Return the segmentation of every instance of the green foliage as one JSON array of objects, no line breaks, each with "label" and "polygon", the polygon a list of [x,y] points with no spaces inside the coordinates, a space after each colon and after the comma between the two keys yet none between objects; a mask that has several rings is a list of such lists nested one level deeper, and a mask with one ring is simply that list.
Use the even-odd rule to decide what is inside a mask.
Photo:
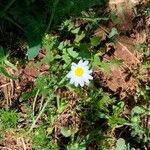
[{"label": "green foliage", "polygon": [[[116,126],[124,124],[125,120],[120,116],[124,106],[124,103],[118,102],[115,108],[116,98],[111,98],[109,94],[105,93],[102,89],[98,89],[91,83],[90,88],[91,86],[91,90],[87,95],[82,93],[83,91],[67,83],[68,82],[65,77],[69,69],[72,62],[75,62],[81,59],[85,60],[89,60],[90,66],[94,67],[98,67],[101,69],[109,72],[110,66],[115,65],[120,65],[122,61],[118,60],[113,60],[109,63],[105,63],[100,60],[101,55],[95,51],[95,47],[101,43],[101,39],[98,37],[89,36],[85,30],[75,26],[72,20],[67,20],[62,23],[60,28],[60,32],[66,32],[67,34],[71,34],[73,38],[69,40],[67,39],[61,39],[61,37],[48,34],[44,37],[42,43],[44,48],[46,48],[46,54],[44,58],[38,64],[39,66],[46,63],[50,66],[50,75],[46,75],[40,76],[36,79],[35,86],[33,93],[28,93],[32,96],[38,92],[38,96],[43,95],[47,98],[54,93],[57,88],[66,87],[72,92],[76,93],[80,96],[82,100],[75,110],[71,113],[76,113],[76,111],[79,111],[79,114],[83,121],[87,122],[87,126],[90,131],[90,126],[96,124],[96,122],[102,119],[106,120],[111,128],[115,128]],[[89,133],[85,133],[85,137],[76,137],[79,129],[71,125],[69,126],[62,127],[60,132],[63,137],[68,138],[72,138],[67,145],[65,145],[67,149],[86,149],[86,146],[91,143],[98,140],[99,138],[102,139],[99,143],[103,143],[102,142],[104,138],[103,133],[100,128],[94,129]],[[68,103],[67,98],[62,99],[54,94],[50,102],[49,107],[49,119],[50,126],[46,129],[50,137],[54,129],[53,125],[58,116],[68,107]],[[110,113],[109,107],[113,107],[113,112]],[[88,43],[84,41],[88,39]],[[26,94],[26,98],[30,98]]]},{"label": "green foliage", "polygon": [[16,79],[16,78],[9,74],[5,68],[8,67],[12,68],[12,69],[16,70],[16,67],[9,61],[8,60],[8,56],[5,56],[3,47],[0,46],[0,74],[1,74],[7,77],[12,79]]},{"label": "green foliage", "polygon": [[57,145],[52,143],[51,142],[49,138],[47,137],[46,130],[45,131],[44,127],[41,127],[37,129],[34,134],[33,139],[33,143],[32,148],[36,149],[37,150],[41,150],[42,149],[47,150],[52,149],[53,150],[57,150]]},{"label": "green foliage", "polygon": [[[69,0],[65,1],[61,0],[48,0],[44,1],[26,0],[22,2],[14,0],[5,0],[0,5],[1,9],[0,14],[0,18],[8,23],[17,27],[28,43],[28,50],[27,54],[29,59],[34,59],[38,54],[41,48],[45,52],[44,57],[34,64],[38,69],[43,65],[48,65],[48,71],[40,74],[35,80],[33,90],[28,92],[22,93],[19,103],[27,105],[27,117],[25,126],[26,134],[32,136],[32,148],[37,150],[39,149],[48,150],[50,149],[57,150],[62,148],[68,150],[87,150],[91,145],[97,150],[113,149],[115,145],[115,140],[112,134],[115,134],[115,130],[125,126],[129,127],[131,134],[130,139],[135,141],[142,135],[144,138],[139,142],[146,143],[148,140],[148,129],[142,127],[142,123],[141,119],[146,115],[150,115],[149,110],[135,104],[135,106],[131,111],[131,116],[125,116],[124,111],[126,107],[126,102],[118,99],[115,93],[106,92],[105,88],[97,87],[93,81],[88,86],[80,87],[76,87],[70,84],[66,76],[70,69],[72,62],[77,62],[80,60],[88,60],[90,69],[95,69],[105,71],[106,75],[109,75],[111,67],[117,67],[122,64],[122,60],[114,59],[109,62],[102,61],[103,49],[103,41],[102,37],[95,36],[91,31],[97,27],[98,27],[100,21],[104,21],[108,20],[108,17],[98,17],[98,15],[90,15],[90,13],[94,14],[94,12],[86,12],[90,7],[94,7],[96,5],[102,5],[107,2],[103,0]],[[17,123],[19,118],[16,111],[0,110],[0,133],[8,128],[16,128]],[[5,67],[10,67],[15,70],[15,66],[9,62],[2,47],[0,47],[0,73],[12,79],[15,79],[6,71]],[[116,150],[135,150],[131,147],[132,143],[123,138],[119,138],[116,143]],[[142,99],[148,101],[150,88],[147,83],[138,89],[136,100],[142,97]],[[119,34],[116,28],[112,28],[110,32],[107,36],[107,42],[115,42],[116,38]],[[150,55],[147,51],[147,45],[145,44],[137,45],[137,49],[143,53],[146,59]],[[119,22],[118,18],[112,13],[109,18],[116,24]],[[143,69],[148,70],[149,65],[147,62],[142,65]],[[65,115],[70,117],[61,120]],[[65,92],[69,92],[69,96],[65,96]],[[80,120],[72,118],[72,117],[77,116]],[[76,16],[79,20],[73,20]],[[84,25],[77,25],[79,24],[83,22]],[[62,18],[66,21],[61,22]],[[65,20],[65,18],[70,18],[72,19]],[[53,35],[50,31],[53,29]],[[5,27],[9,29],[9,25]],[[118,136],[122,137],[122,133]]]},{"label": "green foliage", "polygon": [[44,128],[38,128],[40,129],[36,130],[34,139],[33,140],[34,145],[37,145],[38,147],[38,149],[44,146],[45,148],[46,140],[46,134]]},{"label": "green foliage", "polygon": [[79,143],[75,141],[76,142],[73,141],[67,145],[67,150],[86,150],[86,147],[84,143]]},{"label": "green foliage", "polygon": [[108,38],[110,38],[110,39],[116,36],[117,34],[118,36],[118,32],[116,28],[112,28],[111,32],[109,33]]},{"label": "green foliage", "polygon": [[135,99],[140,99],[138,98],[145,100],[143,101],[149,102],[150,100],[150,96],[149,98],[150,92],[150,87],[147,85],[143,86],[141,86],[137,88],[137,92],[135,97],[137,98]]},{"label": "green foliage", "polygon": [[122,64],[122,60],[114,59],[112,61],[108,62],[102,62],[100,59],[100,55],[102,54],[98,53],[94,55],[92,59],[92,66],[95,67],[99,68],[100,70],[105,71],[108,75],[110,72],[110,70],[112,66],[118,66]]},{"label": "green foliage", "polygon": [[0,118],[0,123],[2,126],[2,128],[3,130],[9,128],[16,128],[16,127],[18,120],[18,116],[16,112],[14,111],[10,111],[12,110],[8,111],[10,110],[0,110],[0,115],[1,113]]},{"label": "green foliage", "polygon": [[[0,17],[3,23],[5,21],[12,25],[16,28],[17,27],[20,31],[26,38],[27,43],[28,41],[28,59],[32,59],[37,56],[38,53],[41,47],[42,39],[43,35],[60,23],[61,18],[64,18],[68,16],[72,17],[79,16],[81,12],[86,10],[91,7],[95,5],[104,5],[106,2],[103,0],[81,0],[83,1],[75,0],[68,0],[64,2],[63,0],[53,0],[55,1],[49,0],[44,1],[26,0],[22,1],[10,0],[5,0],[7,1],[1,3],[0,8]],[[76,35],[76,40],[74,40],[78,43],[84,36],[83,32],[78,35]]]},{"label": "green foliage", "polygon": [[95,36],[91,38],[91,45],[94,46],[98,46],[99,45],[101,41],[100,37],[97,37]]},{"label": "green foliage", "polygon": [[99,101],[98,104],[99,109],[103,110],[106,114],[107,113],[109,112],[108,107],[108,106],[113,104],[116,100],[112,98],[110,98],[110,96],[106,94],[104,94]]},{"label": "green foliage", "polygon": [[31,45],[28,51],[28,57],[30,60],[36,57],[40,50],[41,46],[39,43],[38,43],[34,45],[34,43],[32,47]]},{"label": "green foliage", "polygon": [[145,43],[141,43],[136,45],[135,46],[136,50],[144,55],[144,56],[149,57],[150,55],[150,51],[148,49],[148,45]]},{"label": "green foliage", "polygon": [[147,8],[146,12],[147,16],[150,16],[150,8]]},{"label": "green foliage", "polygon": [[71,135],[71,130],[67,129],[69,128],[64,127],[62,128],[61,129],[61,134],[66,137],[72,136]]},{"label": "green foliage", "polygon": [[136,106],[132,109],[131,116],[131,122],[127,124],[131,126],[133,130],[132,129],[132,133],[131,133],[133,137],[138,136],[139,136],[143,135],[144,139],[143,137],[143,142],[147,142],[148,138],[147,135],[148,137],[148,128],[146,128],[142,127],[141,120],[142,117],[146,115],[149,115],[150,113],[150,111],[142,107]]},{"label": "green foliage", "polygon": [[127,146],[124,139],[121,138],[117,140],[116,146],[116,150],[128,150],[127,147]]},{"label": "green foliage", "polygon": [[113,112],[111,116],[109,117],[109,121],[110,127],[114,128],[118,126],[116,125],[125,125],[123,124],[127,123],[127,119],[126,121],[125,119],[121,117],[121,113],[123,112],[124,107],[124,103],[123,102],[119,102],[115,105],[113,105],[113,109],[112,112]]},{"label": "green foliage", "polygon": [[116,146],[116,150],[135,150],[135,148],[130,148],[130,144],[128,143],[126,144],[125,140],[121,138],[120,137],[117,141]]}]

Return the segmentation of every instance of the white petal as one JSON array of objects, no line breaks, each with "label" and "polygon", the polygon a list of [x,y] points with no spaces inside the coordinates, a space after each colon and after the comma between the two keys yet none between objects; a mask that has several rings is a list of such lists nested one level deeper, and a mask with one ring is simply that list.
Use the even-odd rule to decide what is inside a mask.
[{"label": "white petal", "polygon": [[76,63],[72,63],[71,65],[71,69],[73,67],[75,67],[78,65]]},{"label": "white petal", "polygon": [[79,83],[77,82],[76,81],[74,85],[77,87]]},{"label": "white petal", "polygon": [[85,77],[89,78],[87,77],[92,75],[89,73],[89,70],[85,70],[84,73],[84,77]]},{"label": "white petal", "polygon": [[83,60],[80,60],[78,63],[78,65],[82,65],[83,64]]},{"label": "white petal", "polygon": [[87,75],[90,74],[88,69],[84,68],[84,72],[86,76]]},{"label": "white petal", "polygon": [[83,70],[89,70],[89,67],[82,64],[81,67],[85,69]]},{"label": "white petal", "polygon": [[70,64],[76,66],[77,64],[73,62],[74,63]]},{"label": "white petal", "polygon": [[71,78],[72,76],[72,72],[70,71],[67,75],[68,78]]},{"label": "white petal", "polygon": [[71,73],[70,71],[67,75],[67,78],[70,78],[71,77]]},{"label": "white petal", "polygon": [[[82,88],[84,85],[85,84],[89,84],[89,80],[91,80],[94,78],[90,75],[92,72],[92,70],[90,70],[88,64],[90,62],[81,60],[77,63],[79,64],[73,63],[71,65],[71,70],[67,75],[68,78],[70,78],[70,84],[74,84],[76,87],[80,85]],[[82,76],[81,77],[77,76],[76,77],[75,70],[77,68],[80,67],[82,68],[84,72]]]},{"label": "white petal", "polygon": [[85,84],[88,85],[89,84],[89,80],[90,80],[87,75],[86,77],[85,75],[84,80]]},{"label": "white petal", "polygon": [[84,81],[82,80],[81,79],[80,83],[79,83],[82,88],[84,85]]},{"label": "white petal", "polygon": [[92,70],[89,70],[89,74],[93,73],[92,72]]},{"label": "white petal", "polygon": [[86,67],[89,63],[89,61],[84,61],[83,63]]},{"label": "white petal", "polygon": [[73,84],[75,82],[74,78],[71,78],[70,80],[70,84]]},{"label": "white petal", "polygon": [[88,80],[87,76],[84,77],[84,82],[89,82],[89,78]]},{"label": "white petal", "polygon": [[87,77],[89,80],[93,80],[93,77],[91,75],[87,75]]},{"label": "white petal", "polygon": [[88,84],[90,83],[88,79],[86,83],[85,81],[86,85],[90,85]]},{"label": "white petal", "polygon": [[74,65],[73,65],[71,66],[71,70],[73,70],[77,67]]}]

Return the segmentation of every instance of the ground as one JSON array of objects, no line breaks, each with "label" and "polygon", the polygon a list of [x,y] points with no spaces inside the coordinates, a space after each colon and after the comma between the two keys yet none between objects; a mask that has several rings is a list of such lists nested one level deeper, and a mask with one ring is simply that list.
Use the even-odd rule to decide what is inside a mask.
[{"label": "ground", "polygon": [[[34,115],[38,116],[38,112],[42,112],[42,107],[44,107],[45,101],[44,95],[42,95],[31,97],[26,101],[23,100],[22,95],[24,93],[33,91],[36,83],[35,83],[38,76],[45,75],[51,76],[51,72],[49,71],[51,67],[46,63],[40,66],[36,65],[43,59],[46,54],[46,50],[43,48],[35,59],[30,61],[26,59],[26,55],[22,55],[25,62],[23,65],[19,62],[18,55],[25,53],[24,48],[20,48],[20,44],[15,47],[15,53],[11,54],[11,58],[15,61],[17,67],[15,71],[12,67],[6,67],[7,71],[15,77],[19,77],[19,79],[14,80],[10,78],[0,75],[0,108],[3,110],[15,110],[15,111],[19,117],[15,128],[7,128],[3,133],[2,139],[0,142],[0,150],[24,150],[37,149],[35,148],[31,148],[34,142],[31,137],[36,137],[36,133],[47,132],[52,135],[53,143],[57,143],[59,145],[59,149],[64,149],[63,145],[67,143],[68,139],[63,137],[61,131],[62,127],[71,127],[78,130],[77,132],[80,137],[87,135],[86,133],[93,129],[93,127],[97,129],[97,126],[101,125],[103,132],[106,137],[112,137],[113,141],[110,145],[113,149],[117,139],[122,138],[126,139],[129,143],[131,136],[131,129],[127,126],[122,125],[115,127],[112,131],[105,129],[108,125],[104,119],[103,123],[98,123],[102,120],[98,120],[92,124],[88,125],[88,121],[83,119],[87,115],[88,117],[88,109],[85,115],[80,115],[80,111],[82,97],[65,87],[60,87],[55,91],[56,97],[68,104],[61,110],[55,110],[56,107],[53,108],[53,113],[59,112],[54,119],[55,121],[47,126],[47,122],[49,121],[48,115],[49,111],[45,111],[43,115],[39,117],[33,128],[37,129],[45,123],[44,127],[36,131],[32,129],[34,132],[26,136],[26,132],[28,128],[28,124],[32,124],[32,119],[29,117],[31,113],[28,106],[34,106],[33,109]],[[112,97],[119,99],[119,101],[124,102],[125,106],[121,114],[123,118],[130,118],[132,109],[136,106],[142,106],[146,109],[150,110],[149,99],[149,92],[145,102],[142,96],[138,97],[138,89],[142,87],[143,88],[150,85],[150,73],[149,69],[143,70],[143,64],[150,62],[150,54],[145,56],[145,53],[150,51],[150,16],[145,15],[144,11],[147,7],[148,1],[143,1],[141,5],[135,1],[131,1],[131,6],[123,0],[112,1],[110,0],[106,10],[115,14],[121,21],[121,23],[115,25],[115,21],[108,21],[107,24],[99,24],[99,27],[93,31],[92,36],[94,36],[102,38],[101,46],[105,49],[100,58],[104,63],[108,62],[111,66],[109,71],[107,72],[96,67],[93,70],[94,84],[99,91],[101,89]],[[147,150],[150,148],[149,139],[142,148],[139,143],[134,141],[129,144],[134,147]],[[108,38],[113,28],[116,28],[119,33],[115,42],[111,42]],[[150,128],[150,119],[149,115],[141,117],[143,128]],[[97,148],[96,139],[86,146],[87,150],[96,150]],[[146,46],[146,51],[139,52],[135,47],[144,43]],[[84,87],[81,91],[87,95],[89,94],[88,88]],[[112,60],[120,60],[119,65],[114,63],[111,65]],[[87,23],[83,21],[78,21],[78,26],[83,25]],[[82,109],[90,108],[87,100],[87,104]],[[108,113],[112,113],[113,109],[111,105]],[[138,139],[142,141],[144,137],[143,136]],[[148,132],[148,136],[150,139],[150,133]],[[133,12],[136,8],[137,13]],[[108,140],[105,145],[109,144]],[[95,113],[93,109],[91,113]],[[103,149],[107,149],[107,145],[106,147]]]}]

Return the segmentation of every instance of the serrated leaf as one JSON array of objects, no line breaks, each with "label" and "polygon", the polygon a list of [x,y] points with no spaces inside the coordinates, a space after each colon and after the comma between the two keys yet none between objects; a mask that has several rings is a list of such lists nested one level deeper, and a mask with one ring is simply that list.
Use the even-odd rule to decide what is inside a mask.
[{"label": "serrated leaf", "polygon": [[112,28],[111,32],[109,33],[108,38],[110,38],[114,37],[114,36],[119,34],[116,28]]},{"label": "serrated leaf", "polygon": [[79,54],[75,51],[73,49],[75,48],[72,47],[70,48],[68,48],[67,51],[71,57],[76,58],[77,58]]},{"label": "serrated leaf", "polygon": [[116,150],[128,150],[124,139],[123,138],[119,138],[117,141],[116,146]]},{"label": "serrated leaf", "polygon": [[79,33],[80,29],[80,27],[77,28],[73,30],[70,31],[74,34],[75,34]]},{"label": "serrated leaf", "polygon": [[52,51],[47,51],[46,55],[45,56],[41,61],[43,64],[46,63],[50,63],[57,57],[54,57]]},{"label": "serrated leaf", "polygon": [[66,62],[64,63],[69,64],[71,62],[71,58],[70,58],[69,54],[68,54],[66,49],[64,49],[63,52],[62,59]]},{"label": "serrated leaf", "polygon": [[124,102],[120,102],[115,105],[113,105],[113,113],[114,115],[118,115],[122,113],[120,112],[123,112],[124,106]]},{"label": "serrated leaf", "polygon": [[110,63],[111,65],[120,66],[123,62],[123,60],[115,59],[113,59]]},{"label": "serrated leaf", "polygon": [[78,43],[85,37],[85,33],[83,32],[80,34],[76,34],[75,40],[73,40],[77,43]]},{"label": "serrated leaf", "polygon": [[131,115],[133,116],[138,114],[139,115],[146,114],[150,114],[150,111],[149,111],[142,107],[136,106],[132,109]]},{"label": "serrated leaf", "polygon": [[95,66],[99,67],[99,69],[101,69],[107,72],[108,74],[110,71],[110,64],[105,62],[101,62],[99,57],[100,56],[96,54],[95,56],[94,54],[94,59],[92,65]]},{"label": "serrated leaf", "polygon": [[79,47],[80,51],[79,52],[79,56],[82,58],[86,58],[87,60],[91,58],[91,54],[88,49],[88,47],[89,45],[85,43],[80,43]]},{"label": "serrated leaf", "polygon": [[125,119],[115,115],[114,113],[114,115],[109,117],[108,119],[110,120],[108,121],[110,126],[113,128],[114,128],[118,125],[122,125],[128,122],[125,120]]},{"label": "serrated leaf", "polygon": [[52,134],[54,128],[53,127],[49,127],[48,129],[47,127],[47,131],[48,135]]},{"label": "serrated leaf", "polygon": [[69,31],[74,28],[74,25],[71,21],[68,26],[68,31]]},{"label": "serrated leaf", "polygon": [[106,62],[101,62],[100,66],[102,70],[103,69],[106,73],[110,73],[110,64]]},{"label": "serrated leaf", "polygon": [[94,46],[98,46],[99,45],[101,41],[100,37],[97,37],[95,36],[91,38],[91,45]]},{"label": "serrated leaf", "polygon": [[68,130],[70,129],[66,127],[62,127],[61,130],[61,134],[66,137],[72,136],[71,135],[71,130]]},{"label": "serrated leaf", "polygon": [[100,66],[101,62],[100,61],[99,55],[95,54],[97,55],[94,55],[93,61],[92,65],[95,66]]},{"label": "serrated leaf", "polygon": [[38,54],[41,48],[41,44],[37,44],[37,45],[30,47],[29,48],[27,52],[28,58],[30,60],[35,58]]},{"label": "serrated leaf", "polygon": [[64,47],[64,42],[60,42],[59,47],[58,45],[58,49],[62,50]]}]

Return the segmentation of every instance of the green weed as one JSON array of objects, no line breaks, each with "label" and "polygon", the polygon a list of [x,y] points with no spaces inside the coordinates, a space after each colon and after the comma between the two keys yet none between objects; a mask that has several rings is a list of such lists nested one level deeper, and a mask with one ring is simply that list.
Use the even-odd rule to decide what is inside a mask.
[{"label": "green weed", "polygon": [[1,115],[0,116],[0,120],[2,127],[3,131],[4,130],[8,128],[16,128],[16,127],[18,120],[18,113],[17,115],[16,111],[9,110],[11,111],[7,110],[0,110]]},{"label": "green weed", "polygon": [[[138,143],[139,140],[142,144],[140,148],[143,148],[148,139],[148,129],[142,126],[142,118],[150,114],[149,110],[138,104],[142,99],[144,102],[149,101],[149,93],[150,89],[148,83],[141,84],[142,78],[142,73],[132,71],[138,81],[139,85],[135,98],[136,102],[129,111],[131,111],[131,115],[125,116],[124,111],[127,105],[125,101],[122,101],[113,94],[107,91],[102,86],[98,87],[92,80],[87,86],[86,84],[82,87],[72,84],[67,76],[70,70],[74,67],[72,63],[76,64],[81,60],[84,62],[90,62],[85,66],[94,72],[89,75],[93,76],[95,70],[103,71],[107,78],[111,68],[122,64],[122,60],[114,59],[109,62],[102,61],[103,55],[108,51],[103,42],[116,43],[119,33],[119,32],[114,26],[110,31],[105,34],[106,38],[92,34],[94,29],[98,28],[98,24],[102,21],[106,21],[110,19],[117,23],[117,18],[112,14],[108,17],[99,17],[91,12],[84,11],[91,7],[96,5],[94,4],[104,5],[105,1],[101,0],[101,1],[94,0],[80,1],[68,0],[65,2],[61,0],[57,0],[53,1],[49,0],[43,1],[27,0],[22,3],[14,0],[3,2],[0,6],[4,7],[0,13],[0,18],[17,27],[23,34],[28,42],[28,50],[27,54],[29,59],[36,58],[42,46],[45,55],[34,65],[38,68],[47,63],[48,67],[48,72],[41,74],[36,78],[32,91],[22,93],[19,102],[25,105],[27,109],[26,116],[26,123],[24,129],[26,133],[32,140],[32,149],[55,150],[61,149],[68,150],[85,150],[89,147],[99,150],[111,149],[122,150],[128,150],[140,147],[134,146],[132,142]],[[10,128],[16,129],[19,117],[17,111],[0,110],[0,133]],[[7,58],[4,54],[4,50],[0,46],[0,73],[12,79],[15,79],[7,73],[5,67],[10,67],[15,70],[15,66],[9,62]],[[149,51],[147,51],[147,45],[145,42],[144,44],[136,45],[137,50],[143,54],[144,56],[143,64],[139,70],[144,72],[148,70],[149,66],[147,59],[149,56]],[[126,128],[129,128],[127,135],[130,135],[130,139],[122,137]],[[124,129],[119,136],[115,133],[117,129]],[[60,18],[67,18],[67,14],[71,18],[65,19],[61,24]],[[49,33],[50,29],[55,29],[53,33]],[[40,9],[44,9],[42,14]],[[76,19],[73,17],[79,17]]]}]

